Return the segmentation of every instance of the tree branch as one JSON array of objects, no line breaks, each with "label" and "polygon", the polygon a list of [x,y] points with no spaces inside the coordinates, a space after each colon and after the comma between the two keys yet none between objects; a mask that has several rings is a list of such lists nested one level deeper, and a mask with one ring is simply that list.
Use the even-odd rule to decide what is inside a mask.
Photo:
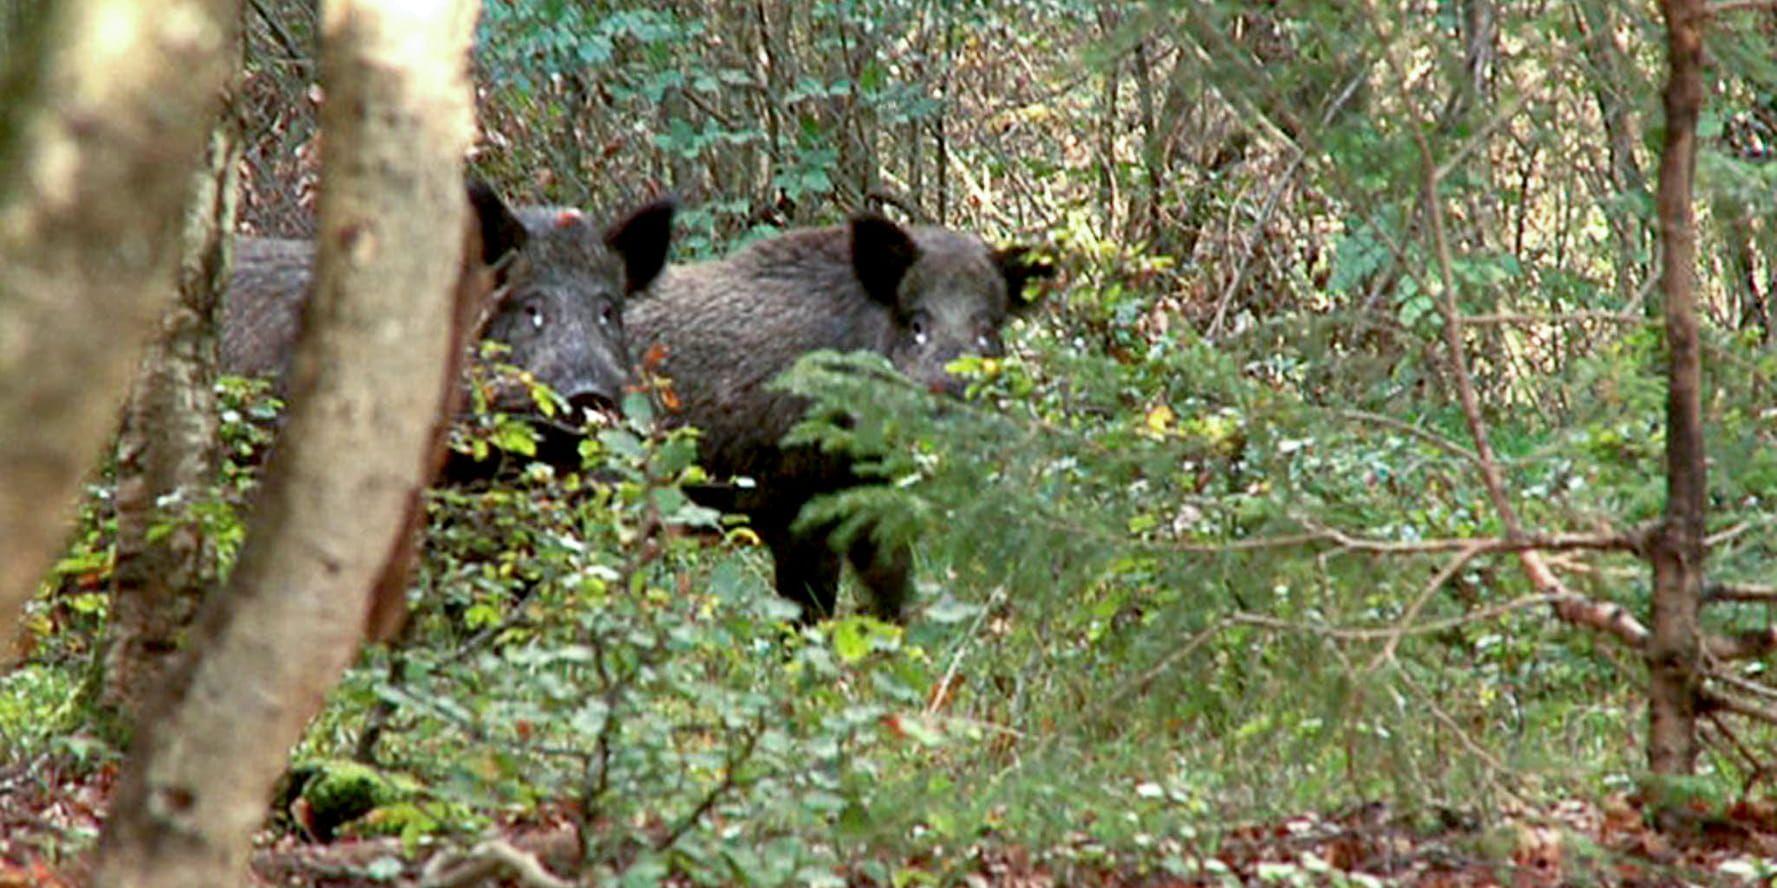
[{"label": "tree branch", "polygon": [[1708,582],[1704,590],[1705,602],[1756,602],[1777,603],[1777,586]]}]

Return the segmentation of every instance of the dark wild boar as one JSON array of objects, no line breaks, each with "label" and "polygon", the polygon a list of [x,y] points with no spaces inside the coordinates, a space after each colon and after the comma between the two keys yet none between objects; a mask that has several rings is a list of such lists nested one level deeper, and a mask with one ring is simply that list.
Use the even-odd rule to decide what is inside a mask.
[{"label": "dark wild boar", "polygon": [[[484,260],[498,269],[500,286],[483,312],[480,337],[504,343],[508,349],[497,360],[524,370],[562,396],[573,409],[600,410],[616,406],[628,377],[628,353],[622,315],[627,298],[648,286],[664,266],[674,208],[670,201],[654,201],[601,232],[579,211],[542,207],[510,210],[492,190],[478,183],[470,185],[470,197],[481,230]],[[238,242],[236,266],[225,302],[221,346],[223,372],[271,378],[281,384],[290,360],[312,276],[313,244],[302,241],[243,238]],[[496,390],[491,407],[512,412],[529,412],[534,406],[526,387],[515,385]]]},{"label": "dark wild boar", "polygon": [[[661,372],[672,379],[684,421],[703,429],[700,457],[714,476],[749,475],[758,487],[697,491],[700,501],[746,514],[774,557],[776,590],[802,606],[805,622],[833,614],[842,556],[828,542],[830,527],[796,535],[789,528],[810,498],[858,483],[846,459],[805,447],[785,448],[779,442],[806,411],[805,400],[767,385],[802,355],[815,350],[872,351],[885,355],[907,376],[935,389],[956,392],[961,384],[944,367],[965,352],[994,357],[1001,352],[1000,330],[1010,315],[1028,306],[1022,294],[1028,280],[1053,274],[1051,266],[1029,260],[1023,247],[994,250],[973,234],[932,227],[905,229],[879,216],[865,215],[844,226],[796,231],[752,245],[722,260],[667,269],[647,297],[631,302],[627,315],[637,356],[661,345]],[[869,594],[869,612],[884,619],[899,620],[910,589],[910,552],[903,546],[883,551],[865,532],[845,553]]]}]

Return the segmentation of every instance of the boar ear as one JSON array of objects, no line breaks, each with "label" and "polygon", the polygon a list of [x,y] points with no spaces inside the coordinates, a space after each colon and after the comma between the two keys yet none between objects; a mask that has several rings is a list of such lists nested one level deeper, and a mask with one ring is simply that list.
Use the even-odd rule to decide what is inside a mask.
[{"label": "boar ear", "polygon": [[1024,292],[1027,283],[1033,279],[1054,277],[1056,271],[1053,265],[1046,260],[1033,256],[1030,248],[1025,246],[1012,246],[994,252],[993,259],[1007,282],[1008,310],[1015,314],[1029,310],[1037,304],[1034,298],[1027,298]]},{"label": "boar ear", "polygon": [[483,263],[493,266],[507,254],[521,250],[528,237],[527,231],[494,189],[477,177],[470,177],[467,184],[468,199],[480,230]]},{"label": "boar ear", "polygon": [[893,308],[898,304],[897,294],[902,278],[919,256],[919,249],[905,230],[887,218],[874,214],[860,214],[850,221],[851,255],[854,273],[866,291],[872,298]]},{"label": "boar ear", "polygon": [[676,209],[676,201],[669,197],[654,201],[638,209],[609,228],[604,235],[604,243],[623,258],[625,267],[625,293],[632,294],[648,287],[664,268],[670,242],[673,216]]}]

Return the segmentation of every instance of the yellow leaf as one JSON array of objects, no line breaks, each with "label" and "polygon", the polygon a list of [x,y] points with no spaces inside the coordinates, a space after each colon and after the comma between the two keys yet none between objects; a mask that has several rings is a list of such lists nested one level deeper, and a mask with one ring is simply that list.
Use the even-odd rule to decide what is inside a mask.
[{"label": "yellow leaf", "polygon": [[1151,431],[1158,435],[1163,435],[1168,431],[1175,419],[1175,412],[1167,405],[1161,404],[1148,410],[1146,418],[1146,424]]}]

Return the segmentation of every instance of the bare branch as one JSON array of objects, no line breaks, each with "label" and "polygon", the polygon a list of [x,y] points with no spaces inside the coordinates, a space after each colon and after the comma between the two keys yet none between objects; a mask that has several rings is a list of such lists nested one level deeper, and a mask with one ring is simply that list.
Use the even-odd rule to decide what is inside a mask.
[{"label": "bare branch", "polygon": [[1705,707],[1727,711],[1769,724],[1777,725],[1777,708],[1762,705],[1727,695],[1715,689],[1704,687],[1698,692]]},{"label": "bare branch", "polygon": [[1114,708],[1132,693],[1145,691],[1152,681],[1184,659],[1221,631],[1237,622],[1237,618],[1225,618],[1194,634],[1191,639],[1150,667],[1134,680],[1127,683],[1098,707],[1099,712]]},{"label": "bare branch", "polygon": [[1352,409],[1337,410],[1335,415],[1351,420],[1375,424],[1410,435],[1433,445],[1453,455],[1478,464],[1478,457],[1473,451],[1439,434],[1392,417],[1367,411]]},{"label": "bare branch", "polygon": [[1744,521],[1707,536],[1704,541],[1704,545],[1709,548],[1714,548],[1732,541],[1752,529],[1770,523],[1766,521]]},{"label": "bare branch", "polygon": [[537,857],[501,839],[483,841],[465,856],[441,855],[428,864],[419,884],[423,888],[448,888],[476,884],[487,884],[510,872],[525,888],[573,888],[574,883],[557,877],[550,873]]},{"label": "bare branch", "polygon": [[1777,586],[1711,582],[1706,584],[1704,592],[1706,602],[1758,602],[1777,603]]},{"label": "bare branch", "polygon": [[1658,320],[1616,311],[1591,311],[1581,310],[1561,313],[1540,313],[1506,312],[1469,315],[1464,318],[1465,325],[1544,325],[1597,322],[1637,326],[1658,324]]},{"label": "bare branch", "polygon": [[1470,624],[1491,620],[1512,612],[1540,606],[1558,604],[1562,597],[1558,595],[1538,594],[1519,598],[1457,617],[1434,621],[1410,627],[1342,627],[1293,622],[1261,614],[1238,612],[1229,616],[1227,623],[1320,636],[1349,641],[1369,641],[1386,640],[1399,635],[1422,635],[1439,633]]},{"label": "bare branch", "polygon": [[1739,632],[1724,636],[1706,636],[1703,641],[1710,656],[1722,660],[1742,660],[1763,656],[1777,649],[1777,627],[1768,627],[1763,629]]},{"label": "bare branch", "polygon": [[1519,534],[1509,538],[1436,539],[1413,541],[1375,540],[1351,536],[1339,530],[1304,521],[1324,538],[1344,548],[1359,551],[1398,554],[1417,554],[1460,551],[1475,547],[1478,553],[1587,550],[1639,553],[1645,545],[1642,532],[1599,534],[1561,533],[1549,534]]},{"label": "bare branch", "polygon": [[1371,670],[1378,668],[1381,664],[1392,659],[1402,637],[1434,593],[1441,588],[1460,570],[1480,553],[1480,548],[1472,546],[1460,551],[1426,584],[1421,593],[1407,609],[1398,623],[1397,630],[1387,641],[1370,664]]},{"label": "bare branch", "polygon": [[1719,0],[1721,1],[1710,5],[1705,9],[1704,14],[1709,17],[1718,17],[1727,13],[1737,11],[1757,11],[1777,9],[1777,0]]},{"label": "bare branch", "polygon": [[[1601,602],[1570,593],[1555,596],[1553,612],[1564,621],[1610,635],[1629,646],[1638,650],[1644,647],[1650,635],[1650,631],[1622,606],[1611,602]],[[1556,586],[1564,588],[1557,580]]]},{"label": "bare branch", "polygon": [[1705,672],[1704,679],[1726,685],[1737,691],[1777,703],[1777,689],[1761,683],[1750,680],[1719,668],[1714,668]]}]

